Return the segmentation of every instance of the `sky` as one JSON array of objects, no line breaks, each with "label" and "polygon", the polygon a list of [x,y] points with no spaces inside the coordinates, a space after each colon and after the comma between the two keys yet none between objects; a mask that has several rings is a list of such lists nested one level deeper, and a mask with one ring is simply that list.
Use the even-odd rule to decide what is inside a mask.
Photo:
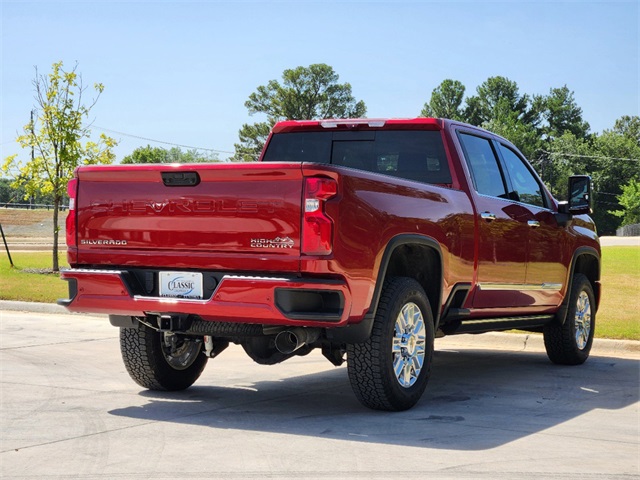
[{"label": "sky", "polygon": [[366,102],[368,117],[405,118],[418,116],[434,89],[446,78],[462,81],[469,97],[489,77],[501,75],[517,82],[521,94],[548,94],[550,89],[568,85],[594,133],[610,128],[621,115],[639,115],[639,52],[640,6],[639,0],[596,2],[574,1],[304,1],[89,1],[0,1],[1,33],[1,93],[0,160],[17,152],[24,161],[29,155],[14,142],[35,106],[33,80],[36,72],[49,73],[53,62],[62,61],[68,69],[76,64],[85,85],[104,84],[105,90],[91,113],[94,135],[103,132],[121,141],[115,151],[118,161],[138,147],[148,145],[170,148],[177,145],[218,150],[220,160],[231,156],[242,124],[265,120],[261,115],[250,116],[244,104],[256,87],[281,78],[283,70],[323,62],[333,67],[341,82],[350,82],[355,99]]}]

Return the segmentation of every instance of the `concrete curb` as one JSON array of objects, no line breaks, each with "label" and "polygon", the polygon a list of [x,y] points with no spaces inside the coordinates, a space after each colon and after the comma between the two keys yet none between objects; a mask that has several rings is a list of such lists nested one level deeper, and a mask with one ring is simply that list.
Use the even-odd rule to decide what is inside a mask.
[{"label": "concrete curb", "polygon": [[[478,335],[465,334],[449,336],[436,340],[436,349],[441,350],[461,348],[469,348],[519,351],[544,352],[545,348],[542,334],[534,333],[516,333],[491,332]],[[592,346],[591,355],[595,356],[635,358],[640,359],[640,341],[603,339],[595,338]]]},{"label": "concrete curb", "polygon": [[[489,332],[479,335],[464,334],[445,337],[436,340],[436,350],[443,350],[461,348],[470,349],[468,348],[525,351],[537,352],[545,350],[542,334]],[[595,356],[640,358],[640,341],[602,339],[596,338],[593,344],[591,354]],[[0,300],[0,311],[16,311],[49,314],[62,314],[90,316],[107,316],[96,314],[77,314],[68,312],[65,308],[56,304]]]},{"label": "concrete curb", "polygon": [[68,314],[69,312],[62,306],[55,304],[32,302],[12,301],[0,300],[0,310],[29,312],[36,313],[59,314]]}]

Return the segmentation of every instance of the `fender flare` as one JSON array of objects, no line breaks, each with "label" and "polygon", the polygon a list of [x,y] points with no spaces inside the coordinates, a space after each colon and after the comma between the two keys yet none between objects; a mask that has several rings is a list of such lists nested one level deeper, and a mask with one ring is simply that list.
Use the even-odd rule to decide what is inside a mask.
[{"label": "fender flare", "polygon": [[596,260],[598,267],[596,283],[592,285],[597,299],[597,304],[599,304],[600,294],[600,287],[599,283],[601,272],[601,257],[593,247],[584,246],[578,248],[573,254],[570,265],[566,291],[565,297],[556,314],[556,321],[563,325],[566,320],[569,305],[568,303],[573,281],[575,274],[575,270],[578,258],[582,256],[587,255],[594,257]]},{"label": "fender flare", "polygon": [[434,250],[437,254],[441,269],[439,281],[437,298],[428,298],[433,308],[435,329],[439,324],[441,312],[444,271],[442,267],[443,257],[440,245],[435,239],[426,236],[413,234],[401,234],[394,237],[386,244],[379,267],[374,290],[370,306],[362,321],[357,324],[338,329],[333,329],[327,333],[332,341],[342,343],[362,343],[370,337],[382,289],[392,255],[399,246],[410,244],[416,244],[428,247]]}]

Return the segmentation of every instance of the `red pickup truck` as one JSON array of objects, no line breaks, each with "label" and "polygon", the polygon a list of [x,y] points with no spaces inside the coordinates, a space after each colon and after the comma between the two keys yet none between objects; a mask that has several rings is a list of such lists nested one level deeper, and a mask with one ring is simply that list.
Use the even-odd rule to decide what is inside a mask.
[{"label": "red pickup truck", "polygon": [[160,390],[185,390],[199,377],[208,359],[218,356],[230,343],[238,344],[259,364],[274,364],[318,348],[336,366],[346,361],[349,378],[357,398],[368,408],[402,411],[413,406],[424,392],[431,370],[435,336],[517,329],[543,333],[548,356],[556,364],[582,364],[590,353],[600,292],[600,246],[590,214],[590,178],[581,175],[570,178],[567,203],[555,200],[520,152],[507,140],[478,128],[445,119],[419,119],[288,121],[275,124],[258,162],[242,164],[95,166],[80,167],[69,185],[70,209],[66,225],[68,260],[72,268],[61,273],[69,285],[69,298],[58,302],[75,312],[108,313],[112,324],[120,328],[122,358],[131,377],[143,387]]}]

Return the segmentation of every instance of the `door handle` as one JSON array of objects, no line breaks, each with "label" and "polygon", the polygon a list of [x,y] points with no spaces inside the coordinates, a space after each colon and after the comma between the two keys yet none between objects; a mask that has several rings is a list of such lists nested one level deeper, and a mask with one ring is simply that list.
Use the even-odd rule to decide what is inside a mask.
[{"label": "door handle", "polygon": [[530,220],[526,223],[528,223],[529,227],[533,228],[537,228],[541,226],[540,225],[539,221],[535,220]]},{"label": "door handle", "polygon": [[481,214],[481,218],[486,221],[489,222],[496,220],[496,215],[490,212],[484,212],[482,213]]}]

